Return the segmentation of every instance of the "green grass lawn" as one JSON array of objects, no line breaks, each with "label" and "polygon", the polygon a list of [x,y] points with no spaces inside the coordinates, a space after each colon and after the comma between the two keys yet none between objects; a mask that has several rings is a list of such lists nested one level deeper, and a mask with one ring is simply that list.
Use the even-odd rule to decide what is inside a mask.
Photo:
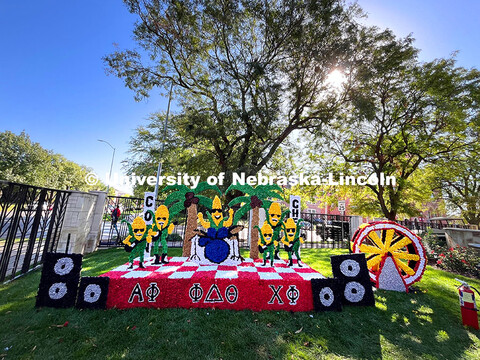
[{"label": "green grass lawn", "polygon": [[[340,313],[308,313],[235,311],[194,309],[143,309],[92,311],[69,309],[34,308],[35,299],[40,277],[40,270],[0,287],[0,358],[13,359],[68,359],[72,358],[105,359],[319,359],[416,359],[480,359],[480,332],[464,328],[461,321],[455,278],[459,276],[428,267],[422,281],[416,284],[417,292],[407,294],[376,290],[376,307],[347,307]],[[126,262],[127,255],[121,248],[99,251],[84,258],[82,275],[96,276]],[[329,255],[338,254],[343,250],[313,250],[302,250],[304,261],[327,276],[331,275]],[[181,249],[172,249],[169,254],[178,256]],[[480,288],[480,282],[468,279],[475,287]]]}]

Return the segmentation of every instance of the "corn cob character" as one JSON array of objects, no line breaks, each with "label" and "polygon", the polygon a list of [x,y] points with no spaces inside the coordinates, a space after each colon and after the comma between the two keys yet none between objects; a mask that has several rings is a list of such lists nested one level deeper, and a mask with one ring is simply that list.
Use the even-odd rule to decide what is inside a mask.
[{"label": "corn cob character", "polygon": [[218,196],[215,196],[212,206],[212,212],[206,212],[208,221],[204,220],[202,212],[198,214],[198,219],[200,223],[205,229],[214,228],[217,230],[223,227],[227,228],[231,226],[233,221],[233,216],[234,212],[233,209],[229,209],[229,217],[224,219],[222,212],[222,207],[220,199]]},{"label": "corn cob character", "polygon": [[173,232],[174,226],[170,219],[169,209],[164,205],[160,205],[156,210],[155,214],[149,210],[154,221],[151,228],[147,234],[152,237],[153,247],[152,252],[155,257],[154,264],[160,264],[159,244],[162,246],[161,263],[168,264],[168,261],[166,260],[168,249],[167,240],[167,236]]},{"label": "corn cob character", "polygon": [[273,266],[274,262],[274,254],[275,248],[279,243],[273,239],[273,230],[271,226],[265,221],[262,228],[256,227],[259,232],[259,239],[258,244],[260,252],[263,253],[263,259],[264,261],[262,266],[265,266],[267,261],[267,255],[269,255],[271,266]]},{"label": "corn cob character", "polygon": [[303,238],[299,236],[300,232],[302,219],[299,219],[296,224],[292,218],[288,218],[286,222],[284,223],[283,228],[285,236],[281,241],[285,245],[285,249],[288,254],[289,262],[288,266],[293,266],[292,254],[295,254],[297,261],[299,267],[303,267],[300,262],[301,259],[298,251],[301,243],[304,243]]},{"label": "corn cob character", "polygon": [[[148,230],[150,229],[150,225],[146,225],[144,220],[140,217],[138,217],[133,220],[132,225],[124,220],[121,221],[126,223],[129,231],[129,235],[124,239],[123,243],[130,247],[125,249],[130,252],[129,261],[130,265],[129,269],[133,268],[134,259],[138,256],[140,257],[140,261],[139,268],[145,268],[143,264],[144,258],[144,253],[146,248],[146,244],[151,242],[151,236],[148,235]],[[134,240],[132,244],[132,239]]]},{"label": "corn cob character", "polygon": [[279,240],[281,236],[281,232],[282,228],[283,220],[289,211],[288,209],[282,213],[279,203],[272,203],[268,210],[267,222],[271,227],[273,231],[273,239],[277,244],[274,253],[274,258],[277,260],[281,260],[278,254],[280,249],[280,244]]},{"label": "corn cob character", "polygon": [[[231,249],[229,244],[226,240],[230,238],[231,235],[234,211],[230,208],[228,218],[223,216],[222,205],[219,197],[215,196],[212,205],[211,213],[207,211],[206,214],[209,221],[205,220],[202,213],[198,213],[198,220],[203,227],[208,231],[206,232],[200,230],[198,232],[200,236],[197,243],[199,247],[204,247],[205,258],[214,263],[221,263],[227,259]],[[231,259],[242,258],[232,254]],[[197,248],[195,248],[195,254],[197,254]]]}]

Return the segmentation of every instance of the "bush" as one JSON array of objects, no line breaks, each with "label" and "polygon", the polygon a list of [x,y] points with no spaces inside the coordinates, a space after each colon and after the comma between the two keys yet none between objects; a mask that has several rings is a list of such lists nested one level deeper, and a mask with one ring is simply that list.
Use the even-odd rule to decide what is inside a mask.
[{"label": "bush", "polygon": [[172,233],[167,236],[167,241],[178,242],[183,240],[181,236],[180,235],[176,233]]},{"label": "bush", "polygon": [[440,239],[434,235],[430,231],[422,235],[427,254],[428,260],[434,260],[436,265],[445,270],[465,275],[469,275],[479,277],[480,275],[479,267],[480,263],[480,257],[475,249],[460,246],[450,247],[447,245],[446,240]]}]

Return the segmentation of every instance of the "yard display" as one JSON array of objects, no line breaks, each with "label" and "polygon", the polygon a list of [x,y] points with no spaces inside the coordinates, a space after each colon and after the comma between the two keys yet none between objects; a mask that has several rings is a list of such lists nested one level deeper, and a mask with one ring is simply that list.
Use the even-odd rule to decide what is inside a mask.
[{"label": "yard display", "polygon": [[[365,255],[343,255],[332,257],[333,279],[326,279],[322,274],[301,262],[299,248],[303,240],[300,235],[301,220],[295,221],[288,217],[288,210],[282,212],[281,205],[265,198],[281,198],[278,186],[264,186],[259,189],[246,187],[240,201],[232,201],[238,205],[237,210],[223,207],[219,196],[215,195],[213,200],[198,194],[200,189],[166,188],[176,191],[167,196],[167,201],[150,214],[154,220],[150,226],[140,216],[128,224],[129,234],[124,241],[125,248],[129,253],[128,262],[98,277],[84,277],[80,279],[81,256],[69,254],[49,254],[40,285],[36,306],[67,307],[75,306],[80,309],[87,309],[148,307],[155,308],[212,308],[241,310],[338,311],[345,305],[375,305],[369,277]],[[262,227],[252,223],[252,239],[256,235],[259,240],[250,244],[262,253],[263,259],[244,258],[239,254],[238,233],[244,227],[238,223],[242,216],[257,207],[263,207],[268,215]],[[166,239],[173,229],[173,218],[183,209],[191,209],[194,204],[195,212],[191,211],[187,219],[187,225],[195,218],[195,228],[187,229],[184,241],[188,241],[190,248],[187,256],[168,258]],[[278,258],[281,242],[288,255],[288,261]],[[200,184],[202,189],[217,192],[218,188]],[[196,204],[202,205],[207,210],[197,213]],[[152,243],[151,253],[146,252],[146,243]],[[354,270],[345,270],[344,262]],[[69,283],[65,286],[53,285],[61,282]]]},{"label": "yard display", "polygon": [[361,253],[365,254],[370,278],[377,288],[396,291],[408,292],[410,286],[421,279],[425,270],[427,261],[426,257],[426,253],[420,238],[408,229],[394,222],[388,221],[380,221],[362,225],[354,235],[352,242],[352,249],[354,253]]}]

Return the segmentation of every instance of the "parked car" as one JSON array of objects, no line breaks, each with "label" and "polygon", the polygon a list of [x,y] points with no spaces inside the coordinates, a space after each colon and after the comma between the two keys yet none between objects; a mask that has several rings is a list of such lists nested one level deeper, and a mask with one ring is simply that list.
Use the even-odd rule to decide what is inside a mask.
[{"label": "parked car", "polygon": [[309,230],[313,229],[313,224],[311,222],[304,220],[303,219],[301,225],[303,230],[304,229]]}]

